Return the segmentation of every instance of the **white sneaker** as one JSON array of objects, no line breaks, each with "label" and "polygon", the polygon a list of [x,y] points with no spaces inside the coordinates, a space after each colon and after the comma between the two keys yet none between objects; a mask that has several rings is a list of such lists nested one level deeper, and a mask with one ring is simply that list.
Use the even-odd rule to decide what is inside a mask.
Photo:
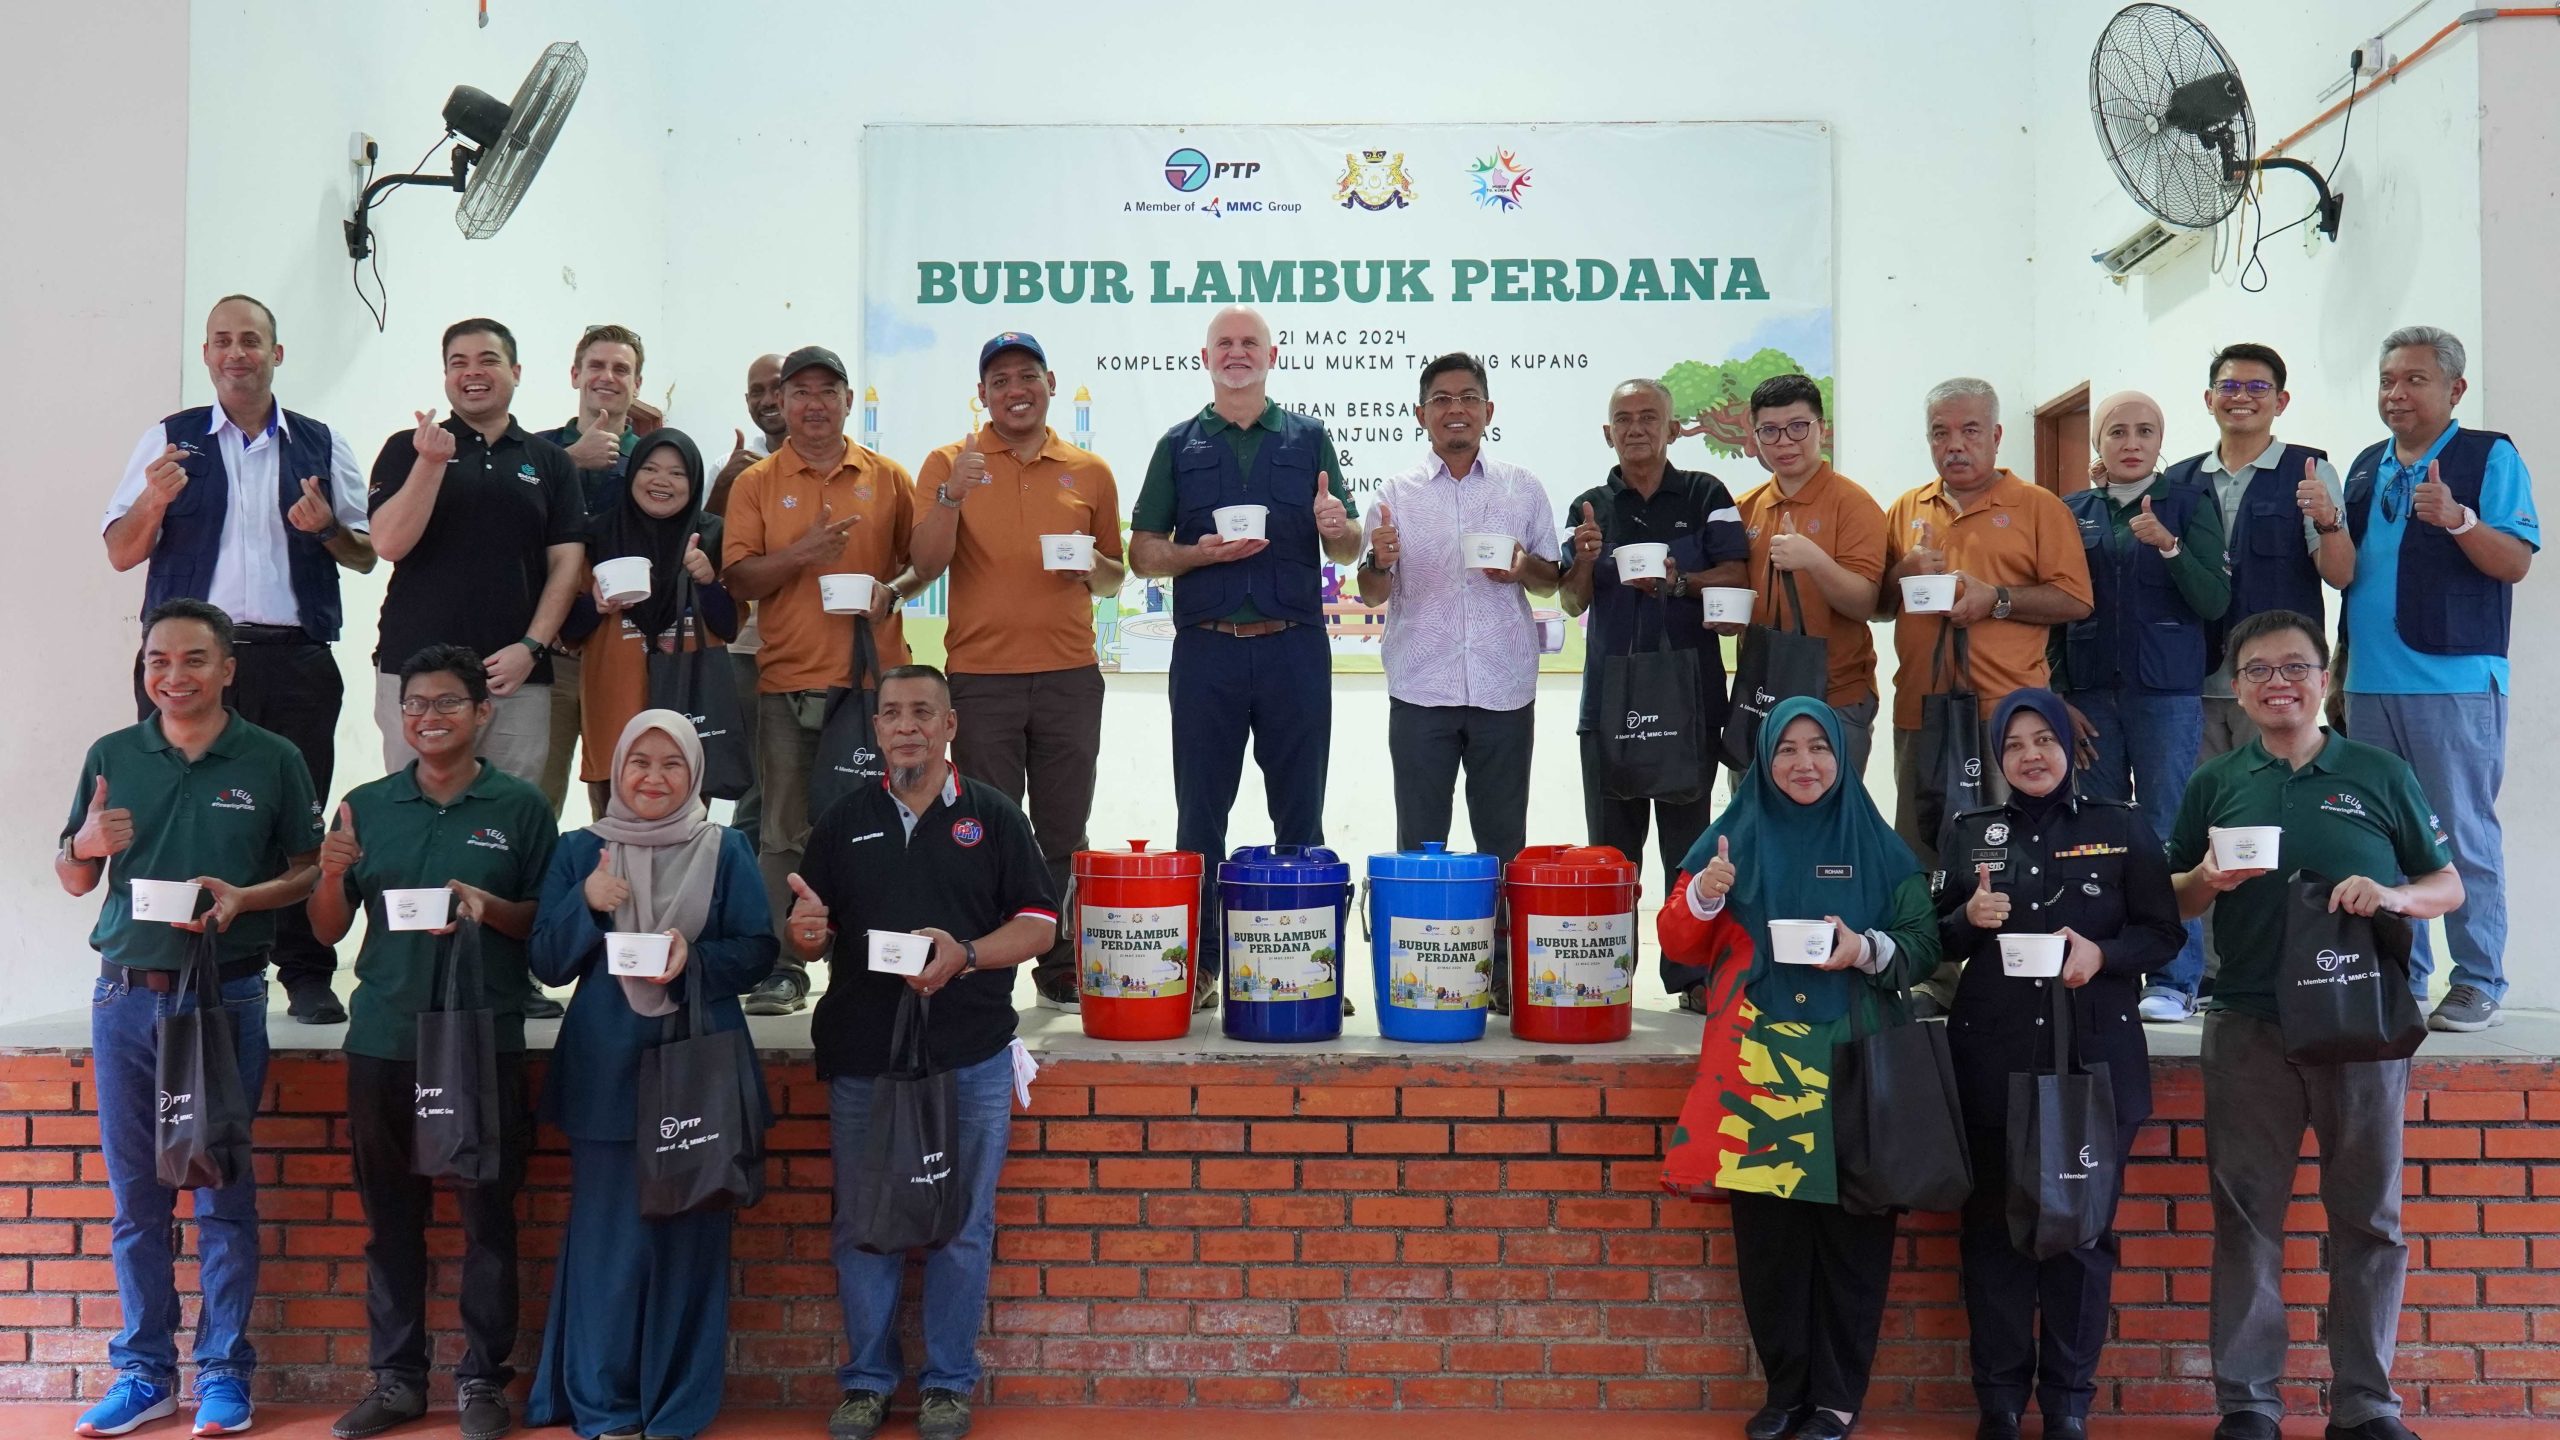
[{"label": "white sneaker", "polygon": [[2191,1019],[2193,1012],[2192,1001],[2177,991],[2154,989],[2146,992],[2139,1001],[2138,1010],[2143,1022],[2150,1024],[2178,1023]]}]

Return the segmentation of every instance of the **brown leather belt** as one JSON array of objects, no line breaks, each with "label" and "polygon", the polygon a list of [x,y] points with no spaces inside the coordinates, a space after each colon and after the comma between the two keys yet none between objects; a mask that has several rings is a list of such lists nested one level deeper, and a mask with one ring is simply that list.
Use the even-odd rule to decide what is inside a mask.
[{"label": "brown leather belt", "polygon": [[1265,636],[1282,632],[1289,628],[1292,622],[1278,619],[1266,619],[1252,622],[1239,622],[1221,621],[1199,622],[1193,627],[1242,638]]},{"label": "brown leather belt", "polygon": [[[184,979],[184,971],[127,967],[101,960],[101,976],[108,982],[165,994],[180,989]],[[217,970],[217,981],[225,984],[263,972],[268,962],[267,954],[263,952],[255,956],[223,964]]]}]

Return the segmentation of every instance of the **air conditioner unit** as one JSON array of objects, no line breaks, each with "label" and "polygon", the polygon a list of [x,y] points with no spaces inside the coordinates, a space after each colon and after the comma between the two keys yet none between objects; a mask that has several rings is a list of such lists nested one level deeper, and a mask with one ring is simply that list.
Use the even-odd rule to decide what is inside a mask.
[{"label": "air conditioner unit", "polygon": [[2134,232],[2112,245],[2093,253],[2091,259],[2118,285],[2131,277],[2150,273],[2199,244],[2208,232],[2171,227],[2155,219],[2145,219]]}]

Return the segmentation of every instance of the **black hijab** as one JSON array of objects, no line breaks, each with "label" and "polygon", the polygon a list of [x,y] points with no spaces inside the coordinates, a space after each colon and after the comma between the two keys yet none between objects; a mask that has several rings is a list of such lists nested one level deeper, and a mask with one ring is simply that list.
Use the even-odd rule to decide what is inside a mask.
[{"label": "black hijab", "polygon": [[2050,690],[2030,687],[2011,692],[1995,708],[1991,737],[1995,756],[2004,753],[2011,723],[2022,712],[2032,712],[2045,720],[2065,749],[2062,781],[2044,796],[2033,796],[2010,786],[2010,804],[2033,821],[2039,821],[2056,809],[2070,805],[2077,794],[2076,756],[2072,754],[2074,732],[2065,702]]},{"label": "black hijab", "polygon": [[[650,560],[652,586],[650,596],[624,613],[641,633],[654,637],[666,632],[678,619],[677,594],[686,540],[699,529],[706,489],[704,465],[697,445],[680,430],[661,428],[639,439],[627,459],[625,478],[612,505],[591,519],[587,549],[590,565],[631,555]],[[648,515],[636,500],[635,489],[643,463],[659,447],[673,447],[686,471],[689,492],[686,505],[675,515],[662,519]],[[720,559],[715,551],[711,556],[715,567]]]}]

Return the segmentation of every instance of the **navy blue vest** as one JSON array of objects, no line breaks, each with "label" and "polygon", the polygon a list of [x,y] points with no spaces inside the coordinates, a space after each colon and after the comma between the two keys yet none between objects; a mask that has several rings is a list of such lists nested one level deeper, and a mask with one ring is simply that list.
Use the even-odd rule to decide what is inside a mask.
[{"label": "navy blue vest", "polygon": [[[210,434],[212,407],[195,407],[167,417],[162,423],[168,442],[180,446],[188,482],[164,515],[146,574],[145,611],[171,598],[207,599],[228,513],[230,485],[219,447]],[[339,637],[342,615],[337,564],[320,539],[294,528],[288,519],[285,526],[289,578],[303,628],[316,642],[331,643]],[[325,493],[334,495],[331,430],[320,422],[297,412],[283,411],[282,450],[277,468],[279,514],[300,501],[302,478],[319,477]]]},{"label": "navy blue vest", "polygon": [[[2327,626],[2324,582],[2303,536],[2304,521],[2296,497],[2306,462],[2329,458],[2323,449],[2286,443],[2271,466],[2256,468],[2235,513],[2226,513],[2226,558],[2232,589],[2231,602],[2223,617],[2208,625],[2208,667],[2218,669],[2224,658],[2224,640],[2230,628],[2250,616],[2274,610],[2292,610]],[[2181,460],[2164,472],[2172,485],[2192,485],[2214,496],[2213,482],[2201,469],[2210,452]]]},{"label": "navy blue vest", "polygon": [[[2108,543],[2113,522],[2104,488],[2094,487],[2067,498],[2086,551],[2094,601],[2091,615],[2064,628],[2068,685],[2075,690],[2128,690],[2197,694],[2206,674],[2206,623],[2188,606],[2159,550],[2137,541],[2120,548]],[[2145,494],[2156,520],[2180,536],[2199,505],[2214,504],[2213,498],[2194,486],[2156,483]]]},{"label": "navy blue vest", "polygon": [[[2512,587],[2481,572],[2464,555],[2457,540],[2443,527],[2411,521],[2405,524],[2399,546],[2395,618],[2398,635],[2412,650],[2434,654],[2507,655],[2512,616]],[[2457,431],[2437,456],[2439,475],[2457,502],[2477,512],[2490,450],[2506,435],[2466,427]],[[2359,454],[2345,482],[2345,516],[2352,536],[2361,548],[2374,507],[2380,466],[2392,442],[2385,439]]]},{"label": "navy blue vest", "polygon": [[1257,503],[1268,506],[1265,549],[1246,559],[1195,568],[1174,580],[1175,624],[1188,626],[1229,616],[1249,600],[1265,617],[1311,625],[1324,625],[1321,580],[1322,553],[1313,511],[1325,431],[1320,421],[1280,410],[1280,430],[1261,437],[1250,474],[1243,472],[1226,437],[1211,433],[1197,414],[1169,430],[1166,439],[1172,451],[1176,485],[1176,543],[1190,544],[1215,531],[1214,510],[1230,504]]}]

